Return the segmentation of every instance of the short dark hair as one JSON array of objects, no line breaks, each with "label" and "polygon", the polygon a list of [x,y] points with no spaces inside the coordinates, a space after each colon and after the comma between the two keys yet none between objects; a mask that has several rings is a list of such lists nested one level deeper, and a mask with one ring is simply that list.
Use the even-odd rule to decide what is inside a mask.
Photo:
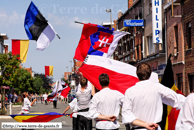
[{"label": "short dark hair", "polygon": [[149,78],[151,74],[151,68],[149,64],[145,63],[142,63],[138,65],[137,68],[136,73],[140,81],[141,80],[145,80],[149,79]]},{"label": "short dark hair", "polygon": [[106,73],[102,73],[99,77],[99,81],[101,86],[104,87],[109,85],[109,77]]},{"label": "short dark hair", "polygon": [[85,78],[82,78],[81,81],[80,85],[81,83],[81,87],[83,87],[87,85],[87,81],[89,81]]}]

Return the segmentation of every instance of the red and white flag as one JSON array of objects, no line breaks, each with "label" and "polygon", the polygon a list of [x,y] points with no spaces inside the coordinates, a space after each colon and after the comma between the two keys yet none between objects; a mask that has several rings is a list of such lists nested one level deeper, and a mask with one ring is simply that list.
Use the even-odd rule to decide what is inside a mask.
[{"label": "red and white flag", "polygon": [[[83,65],[79,68],[79,71],[82,72],[83,76],[87,78],[98,90],[101,90],[101,86],[99,83],[99,75],[103,73],[107,73],[109,76],[110,83],[109,84],[109,88],[113,90],[116,90],[124,94],[127,89],[134,85],[138,82],[138,79],[136,73],[136,67],[129,64],[128,64],[114,60],[107,58],[99,56],[97,56],[89,55],[85,60]],[[157,74],[152,72],[150,79],[151,80],[154,82],[159,82]]]},{"label": "red and white flag", "polygon": [[67,98],[68,94],[71,89],[68,84],[67,85],[64,81],[60,81],[60,85],[63,86],[61,85],[66,86],[61,90],[60,95],[63,96],[65,98]]}]

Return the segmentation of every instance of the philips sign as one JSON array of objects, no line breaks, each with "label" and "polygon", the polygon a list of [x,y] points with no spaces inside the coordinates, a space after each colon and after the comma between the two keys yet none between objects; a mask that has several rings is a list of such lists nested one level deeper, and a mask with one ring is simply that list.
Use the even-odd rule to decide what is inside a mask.
[{"label": "philips sign", "polygon": [[160,0],[152,0],[152,19],[153,35],[153,43],[162,43],[162,1]]},{"label": "philips sign", "polygon": [[132,26],[144,26],[144,20],[124,20],[124,25],[125,27]]}]

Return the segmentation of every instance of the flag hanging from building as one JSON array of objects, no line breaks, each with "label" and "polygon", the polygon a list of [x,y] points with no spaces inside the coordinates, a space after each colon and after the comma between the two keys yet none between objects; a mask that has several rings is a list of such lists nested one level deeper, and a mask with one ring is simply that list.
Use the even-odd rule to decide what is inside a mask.
[{"label": "flag hanging from building", "polygon": [[53,28],[44,17],[40,12],[33,2],[31,0],[31,4],[30,4],[26,13],[24,24],[24,27],[26,31],[27,35],[30,41],[31,40],[36,40],[37,42],[37,50],[44,50],[50,43],[54,38],[55,36],[55,32]]},{"label": "flag hanging from building", "polygon": [[[166,106],[168,105],[163,104],[163,115],[161,124],[161,128],[165,130],[175,130],[175,127],[178,116],[180,110],[176,110],[176,108],[172,108],[171,106]],[[176,92],[176,93],[180,94],[184,95],[183,94],[176,86],[174,82],[174,76],[173,72],[172,65],[170,58],[171,58],[171,53],[168,59],[167,63],[161,83],[162,84],[167,87],[168,87]]]},{"label": "flag hanging from building", "polygon": [[81,37],[78,45],[75,52],[74,59],[78,60],[83,62],[87,55],[94,55],[103,56],[109,58],[113,53],[117,46],[118,42],[123,36],[127,34],[126,32],[122,32],[110,30],[109,29],[98,26],[95,26],[91,24],[84,24]]},{"label": "flag hanging from building", "polygon": [[21,56],[19,58],[23,64],[24,63],[26,62],[27,54],[28,54],[29,40],[12,40],[12,53],[13,55],[17,55],[17,54]]},{"label": "flag hanging from building", "polygon": [[53,76],[53,66],[45,66],[45,77],[48,76]]},{"label": "flag hanging from building", "polygon": [[[99,83],[99,75],[103,73],[107,73],[109,76],[110,83],[109,86],[110,89],[117,90],[122,93],[124,94],[126,90],[130,87],[134,85],[139,81],[136,74],[136,67],[125,63],[110,59],[105,57],[95,56],[89,55],[85,60],[83,64],[79,69],[80,72],[82,72],[83,76],[87,78],[98,90],[101,90],[101,86]],[[151,77],[150,75],[150,80],[154,82],[159,82],[157,74],[152,72]]]}]

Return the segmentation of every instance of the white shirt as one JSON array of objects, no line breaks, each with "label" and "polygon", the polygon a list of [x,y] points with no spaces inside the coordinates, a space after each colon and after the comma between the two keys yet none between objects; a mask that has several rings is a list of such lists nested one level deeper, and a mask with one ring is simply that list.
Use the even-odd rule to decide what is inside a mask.
[{"label": "white shirt", "polygon": [[30,111],[31,104],[30,100],[26,97],[25,96],[22,109],[22,113],[27,113],[25,114],[29,113],[29,109]]},{"label": "white shirt", "polygon": [[73,109],[73,113],[74,112],[72,116],[75,118],[77,118],[77,99],[75,97],[72,102],[71,100],[70,104],[69,102],[70,109]]},{"label": "white shirt", "polygon": [[46,94],[43,95],[45,101],[46,100],[47,100],[48,95]]},{"label": "white shirt", "polygon": [[[122,123],[125,124],[131,123],[136,119],[142,120],[142,121],[150,123],[157,123],[161,121],[163,112],[163,107],[162,103],[172,106],[172,107],[180,109],[184,103],[185,99],[183,95],[175,93],[174,91],[166,87],[159,83],[155,83],[151,81],[147,80],[142,81],[138,82],[133,86],[126,91],[122,110]],[[160,130],[160,126],[159,129]]]},{"label": "white shirt", "polygon": [[[109,88],[105,88],[103,89],[94,95],[91,101],[90,108],[88,114],[88,118],[93,119],[97,118],[100,114],[103,115],[107,115],[107,116],[111,115],[115,115],[117,118],[118,119],[119,117],[120,107],[122,104],[124,99],[124,95],[121,93],[115,90],[110,90]],[[96,128],[99,129],[116,129],[120,127],[119,123],[116,120],[115,122],[109,121],[97,121],[96,119]]]},{"label": "white shirt", "polygon": [[179,130],[194,130],[194,93],[193,93],[189,95],[188,95],[186,99],[185,103],[183,107],[183,109],[181,109],[176,123],[176,128],[174,129]]},{"label": "white shirt", "polygon": [[[92,89],[92,85],[88,80],[87,86],[83,92],[81,90],[81,85],[78,85],[78,88],[76,93],[77,103],[77,110],[81,110],[84,109],[89,108],[89,106],[91,98]],[[89,112],[78,112],[78,115],[81,115],[87,117],[87,113]]]}]

